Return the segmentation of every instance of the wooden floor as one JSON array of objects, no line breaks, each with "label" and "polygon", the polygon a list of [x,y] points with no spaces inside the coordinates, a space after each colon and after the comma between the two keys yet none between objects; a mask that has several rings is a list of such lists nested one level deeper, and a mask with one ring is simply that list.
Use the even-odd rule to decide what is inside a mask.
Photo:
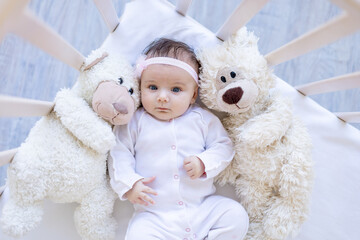
[{"label": "wooden floor", "polygon": [[[75,80],[77,75],[76,71],[15,36],[9,34],[0,45],[0,94],[52,101],[57,91],[63,87],[71,87]],[[265,55],[285,43],[318,26],[339,14],[341,10],[327,0],[270,0],[263,10],[247,24],[248,29],[260,37],[259,44],[260,51]],[[61,35],[85,56],[100,45],[107,35],[107,29],[91,0],[32,0],[29,8]],[[360,33],[356,33],[325,47],[275,67],[274,72],[282,79],[294,86],[353,72],[360,71]],[[214,0],[210,1],[193,0],[188,14],[215,33],[241,0]],[[0,123],[0,151],[17,147],[24,141],[30,129],[38,118],[1,118]],[[360,111],[360,89],[339,92],[319,95],[312,97],[318,103],[333,112],[342,111]],[[127,1],[119,1],[114,1],[119,17],[122,12]],[[0,187],[4,182],[6,165],[0,168]],[[360,128],[360,124],[354,124],[355,127]],[[177,2],[173,0],[169,2]]]}]

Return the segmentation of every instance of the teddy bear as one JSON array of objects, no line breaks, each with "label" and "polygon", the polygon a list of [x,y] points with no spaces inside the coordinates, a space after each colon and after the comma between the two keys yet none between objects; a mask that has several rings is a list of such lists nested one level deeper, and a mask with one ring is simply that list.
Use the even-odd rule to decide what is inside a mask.
[{"label": "teddy bear", "polygon": [[86,58],[76,82],[72,89],[62,89],[56,94],[54,107],[49,114],[41,118],[31,130],[26,140],[20,147],[8,168],[7,180],[10,196],[2,211],[1,222],[3,231],[9,235],[19,237],[36,227],[41,221],[43,213],[42,201],[46,198],[58,203],[66,203],[75,202],[79,203],[74,214],[75,226],[82,239],[97,240],[102,239],[107,240],[115,238],[116,228],[116,222],[112,214],[116,195],[111,188],[107,174],[107,160],[108,152],[115,144],[115,137],[112,131],[112,125],[126,124],[132,116],[139,103],[138,83],[134,76],[132,67],[121,55],[109,54],[100,48],[94,51]]},{"label": "teddy bear", "polygon": [[223,43],[212,48],[198,50],[198,58],[201,64],[200,83],[200,99],[208,108],[226,114],[222,121],[233,142],[236,154],[230,165],[216,179],[220,186],[226,183],[234,185],[237,197],[248,213],[250,221],[249,229],[245,239],[267,240],[284,239],[289,235],[296,234],[307,216],[312,185],[313,176],[311,151],[312,147],[311,140],[307,130],[300,120],[294,117],[290,100],[282,96],[274,89],[276,82],[276,77],[268,66],[266,59],[259,53],[257,45],[258,39],[244,27],[243,27]]}]

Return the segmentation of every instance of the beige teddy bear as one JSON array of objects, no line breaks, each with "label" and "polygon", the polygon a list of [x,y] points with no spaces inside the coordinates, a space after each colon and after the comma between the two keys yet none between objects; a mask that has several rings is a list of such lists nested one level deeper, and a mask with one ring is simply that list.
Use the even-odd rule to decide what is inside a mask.
[{"label": "beige teddy bear", "polygon": [[111,147],[115,145],[115,139],[112,129],[112,124],[124,124],[129,121],[139,103],[138,84],[133,75],[133,69],[122,57],[105,53],[99,48],[88,57],[73,89],[62,89],[56,96],[54,109],[46,116],[40,119],[31,130],[27,138],[18,151],[8,169],[8,176],[7,183],[10,193],[10,197],[3,209],[1,220],[2,229],[6,233],[13,236],[21,236],[33,229],[40,223],[43,213],[42,201],[46,198],[58,203],[79,202],[74,217],[76,228],[83,239],[100,239],[107,240],[115,238],[116,222],[112,215],[114,202],[116,197],[110,186],[106,171],[107,154]]},{"label": "beige teddy bear", "polygon": [[204,104],[211,109],[227,113],[223,123],[234,143],[236,154],[232,162],[217,179],[220,184],[230,183],[234,185],[240,202],[246,209],[250,218],[250,225],[246,239],[267,240],[284,239],[290,234],[296,233],[307,216],[312,183],[311,141],[307,131],[300,121],[293,116],[290,102],[271,89],[275,86],[276,78],[268,67],[265,59],[259,52],[257,46],[257,39],[252,33],[248,33],[246,28],[242,28],[235,34],[221,45],[211,49],[202,49],[198,55],[202,67],[200,77],[200,97]]}]

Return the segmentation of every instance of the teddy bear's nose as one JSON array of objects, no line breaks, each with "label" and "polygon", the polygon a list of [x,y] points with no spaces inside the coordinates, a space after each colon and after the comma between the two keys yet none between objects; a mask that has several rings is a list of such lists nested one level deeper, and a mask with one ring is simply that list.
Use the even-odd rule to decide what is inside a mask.
[{"label": "teddy bear's nose", "polygon": [[113,106],[116,110],[117,111],[122,114],[127,114],[128,112],[127,108],[124,104],[120,103],[114,103],[112,104]]},{"label": "teddy bear's nose", "polygon": [[229,104],[234,104],[238,103],[241,98],[242,98],[243,92],[242,88],[240,87],[235,87],[237,88],[232,88],[228,90],[224,93],[222,97],[223,101]]}]

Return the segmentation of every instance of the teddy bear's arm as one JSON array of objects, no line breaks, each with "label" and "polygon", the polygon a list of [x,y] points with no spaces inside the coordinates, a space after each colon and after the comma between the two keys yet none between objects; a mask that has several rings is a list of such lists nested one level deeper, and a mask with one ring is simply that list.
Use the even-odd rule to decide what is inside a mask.
[{"label": "teddy bear's arm", "polygon": [[63,89],[56,95],[54,110],[64,126],[77,138],[85,145],[100,153],[105,154],[115,145],[115,138],[111,126],[97,115],[87,103],[85,100],[75,95],[68,89]]},{"label": "teddy bear's arm", "polygon": [[[288,131],[285,138],[283,140],[283,145],[286,146],[286,153],[282,162],[278,186],[274,191],[277,192],[270,201],[272,202],[270,209],[268,210],[265,218],[264,225],[267,233],[275,239],[279,239],[283,238],[291,233],[297,232],[306,218],[307,214],[313,179],[312,161],[311,154],[311,140],[307,131],[297,119],[294,119],[294,124]],[[280,224],[285,222],[288,224]]]},{"label": "teddy bear's arm", "polygon": [[251,147],[257,148],[258,147],[265,147],[271,145],[275,140],[280,140],[287,130],[292,121],[292,112],[290,104],[287,100],[281,97],[277,96],[273,98],[272,103],[265,112],[255,117],[248,120],[245,124],[241,126],[240,135],[241,141]]}]

